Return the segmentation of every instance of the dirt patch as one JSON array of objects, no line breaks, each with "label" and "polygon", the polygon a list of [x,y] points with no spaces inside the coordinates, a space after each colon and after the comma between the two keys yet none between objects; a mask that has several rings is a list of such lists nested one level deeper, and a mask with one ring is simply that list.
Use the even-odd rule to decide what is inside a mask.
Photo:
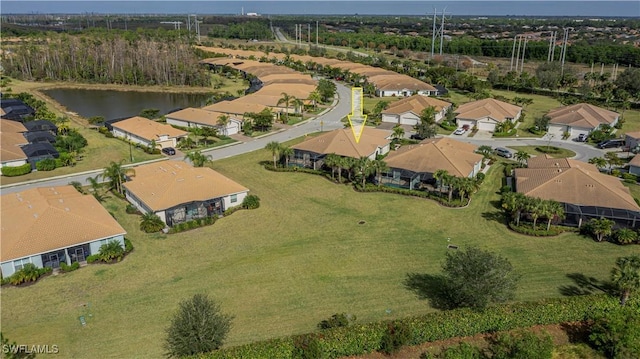
[{"label": "dirt patch", "polygon": [[[422,353],[427,352],[433,354],[438,353],[444,348],[457,345],[462,342],[482,348],[486,348],[488,345],[487,339],[493,334],[478,334],[478,335],[467,337],[459,337],[438,341],[426,343],[416,346],[406,347],[402,348],[399,352],[392,355],[388,355],[378,352],[362,355],[345,357],[345,359],[418,359]],[[551,335],[553,341],[556,346],[568,344],[574,339],[579,337],[579,333],[583,331],[584,323],[566,323],[568,324],[555,325],[535,326],[527,329],[537,333],[545,331]]]}]

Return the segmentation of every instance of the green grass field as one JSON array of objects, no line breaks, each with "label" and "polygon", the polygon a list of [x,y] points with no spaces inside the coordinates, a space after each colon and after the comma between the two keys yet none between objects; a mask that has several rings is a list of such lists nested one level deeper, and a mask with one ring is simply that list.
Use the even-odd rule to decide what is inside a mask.
[{"label": "green grass field", "polygon": [[[164,332],[180,301],[196,293],[206,293],[220,302],[223,309],[235,317],[227,345],[235,345],[268,338],[313,331],[318,322],[337,312],[353,313],[361,323],[432,312],[427,301],[419,299],[402,284],[408,273],[438,273],[449,243],[461,246],[475,245],[505,255],[523,276],[517,295],[518,301],[561,296],[561,287],[575,285],[566,274],[579,273],[602,280],[607,279],[616,257],[640,252],[640,248],[600,243],[572,234],[551,238],[532,238],[509,232],[501,221],[501,212],[495,207],[501,180],[501,167],[494,168],[468,208],[446,209],[429,200],[377,193],[357,193],[347,186],[337,185],[319,176],[300,173],[273,173],[261,168],[257,162],[270,159],[270,154],[263,150],[245,155],[213,162],[212,167],[251,189],[263,201],[259,210],[239,211],[212,226],[172,235],[148,235],[138,231],[139,217],[124,213],[125,202],[111,198],[105,205],[126,229],[135,249],[123,262],[112,265],[91,265],[74,272],[46,278],[26,288],[5,287],[1,289],[3,333],[12,340],[28,344],[59,344],[62,357],[86,358],[101,357],[157,357],[161,355]],[[86,314],[85,303],[91,303],[87,327],[80,326],[78,316]]]},{"label": "green grass field", "polygon": [[[516,151],[522,150],[532,155],[537,156],[544,156],[546,153],[536,150],[537,146],[509,146],[507,147],[513,149]],[[576,153],[568,149],[560,148],[558,153],[549,154],[551,157],[558,158],[570,158],[575,157]]]}]

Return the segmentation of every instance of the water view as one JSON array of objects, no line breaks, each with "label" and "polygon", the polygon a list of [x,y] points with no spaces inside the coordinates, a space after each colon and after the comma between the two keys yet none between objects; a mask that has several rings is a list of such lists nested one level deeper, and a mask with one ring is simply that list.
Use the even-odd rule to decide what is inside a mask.
[{"label": "water view", "polygon": [[98,90],[72,89],[60,88],[42,91],[48,96],[52,98],[69,110],[87,118],[95,116],[101,116],[108,120],[116,118],[130,117],[137,115],[144,109],[158,109],[161,114],[169,113],[181,108],[204,106],[210,96],[206,94],[194,94],[132,91]]}]

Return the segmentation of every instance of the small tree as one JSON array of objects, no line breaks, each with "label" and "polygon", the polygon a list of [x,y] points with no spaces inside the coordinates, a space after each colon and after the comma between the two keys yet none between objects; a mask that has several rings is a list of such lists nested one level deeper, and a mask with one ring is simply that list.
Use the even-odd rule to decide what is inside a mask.
[{"label": "small tree", "polygon": [[205,155],[201,153],[202,152],[196,150],[191,152],[187,154],[186,158],[190,160],[192,163],[194,167],[202,167],[213,159],[210,155]]},{"label": "small tree", "polygon": [[280,157],[282,147],[280,143],[276,141],[271,141],[265,146],[265,150],[266,149],[272,153],[273,159],[273,163],[274,167],[277,167],[277,162]]},{"label": "small tree", "polygon": [[613,308],[596,314],[594,320],[589,338],[592,344],[609,358],[636,358],[640,357],[640,306],[636,302],[633,306],[628,306]]},{"label": "small tree", "polygon": [[478,309],[482,309],[491,303],[504,302],[513,298],[520,277],[514,272],[513,267],[507,259],[496,254],[474,247],[453,252],[448,252],[443,267],[443,274],[446,285],[445,290],[450,307],[470,307]]},{"label": "small tree", "polygon": [[167,336],[165,340],[165,348],[169,357],[179,357],[205,353],[218,349],[222,346],[227,335],[231,328],[231,324],[233,317],[222,313],[219,305],[204,294],[196,294],[191,298],[180,303],[177,313],[175,314],[167,331]]},{"label": "small tree", "polygon": [[159,216],[152,212],[149,212],[142,215],[140,226],[140,230],[144,231],[146,233],[153,233],[158,232],[164,228],[165,224]]},{"label": "small tree", "polygon": [[625,305],[632,292],[640,289],[640,256],[630,256],[628,257],[621,257],[616,260],[616,267],[613,268],[611,274],[611,280],[620,292],[620,304]]},{"label": "small tree", "polygon": [[259,208],[260,204],[260,198],[256,195],[247,195],[243,201],[242,204],[242,208],[249,209],[255,209]]},{"label": "small tree", "polygon": [[597,219],[593,217],[588,223],[588,228],[590,232],[594,235],[596,240],[600,242],[607,236],[611,235],[614,222],[611,220],[604,218]]},{"label": "small tree", "polygon": [[522,331],[511,334],[505,333],[497,335],[491,343],[489,347],[493,359],[507,359],[516,358],[539,359],[547,359],[552,358],[554,345],[551,337],[547,332],[543,332],[541,337],[529,331]]}]

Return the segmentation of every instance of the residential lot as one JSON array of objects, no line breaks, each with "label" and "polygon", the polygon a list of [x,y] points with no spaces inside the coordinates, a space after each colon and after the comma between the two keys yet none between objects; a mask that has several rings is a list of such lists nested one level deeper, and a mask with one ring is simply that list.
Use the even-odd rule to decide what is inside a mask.
[{"label": "residential lot", "polygon": [[[616,257],[640,253],[640,247],[600,243],[572,234],[551,238],[526,237],[507,230],[496,207],[502,172],[500,164],[494,167],[469,207],[462,209],[448,209],[428,200],[378,193],[357,193],[349,186],[336,185],[322,177],[300,173],[277,173],[264,170],[257,162],[271,160],[271,153],[262,151],[214,162],[212,168],[249,188],[262,199],[258,210],[235,212],[212,226],[172,235],[147,235],[139,231],[139,216],[124,213],[125,202],[111,197],[106,205],[126,230],[136,249],[121,263],[110,265],[91,265],[74,272],[46,278],[27,288],[3,287],[1,293],[3,330],[12,333],[12,341],[58,343],[63,357],[161,357],[164,331],[180,301],[196,293],[206,293],[220,301],[223,310],[235,316],[228,344],[233,345],[284,335],[313,331],[318,322],[337,312],[353,313],[362,322],[408,316],[432,311],[427,301],[419,299],[402,284],[408,273],[438,273],[449,243],[461,246],[475,245],[505,255],[523,276],[516,300],[561,296],[576,284],[567,275],[577,273],[600,280],[606,280]],[[88,314],[87,327],[82,327],[77,317]]]}]

